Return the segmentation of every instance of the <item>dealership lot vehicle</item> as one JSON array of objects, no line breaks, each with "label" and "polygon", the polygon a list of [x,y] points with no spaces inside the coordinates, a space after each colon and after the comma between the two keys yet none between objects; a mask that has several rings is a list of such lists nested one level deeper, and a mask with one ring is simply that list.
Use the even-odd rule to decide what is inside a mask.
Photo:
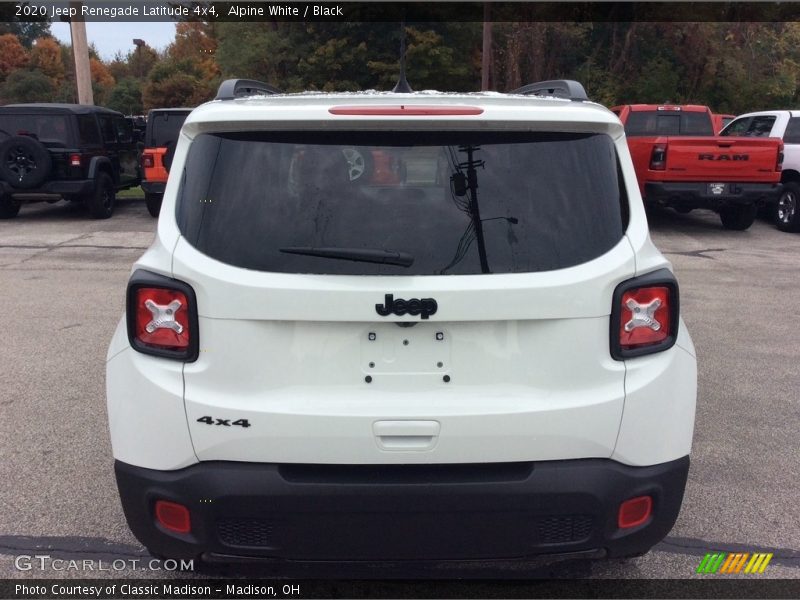
[{"label": "dealership lot vehicle", "polygon": [[102,219],[110,217],[114,210],[116,192],[139,185],[141,177],[138,161],[138,150],[130,120],[115,111],[93,106],[65,104],[17,104],[0,107],[0,218],[14,218],[24,202],[41,201],[56,202],[62,199],[84,204],[92,217]]},{"label": "dealership lot vehicle", "polygon": [[760,139],[714,136],[714,124],[710,108],[699,105],[664,105],[632,104],[613,107],[612,111],[619,116],[624,125],[642,197],[651,206],[666,206],[684,214],[698,208],[716,211],[724,227],[734,230],[744,230],[752,226],[759,208],[772,206],[777,201],[780,190],[783,143],[778,139],[766,138]]},{"label": "dealership lot vehicle", "polygon": [[[275,94],[265,86],[259,95],[237,99],[236,80],[220,87],[219,99],[195,109],[184,124],[167,187],[155,243],[136,264],[127,291],[127,309],[108,350],[107,378],[109,420],[119,490],[128,523],[137,538],[157,556],[209,559],[388,560],[506,559],[565,552],[591,557],[643,554],[667,534],[678,516],[689,465],[696,392],[695,351],[679,312],[678,285],[668,262],[651,243],[621,125],[612,113],[589,100],[576,82],[542,82],[508,95],[456,94]],[[399,178],[352,177],[354,156],[376,156],[375,150],[392,156]]]},{"label": "dealership lot vehicle", "polygon": [[148,114],[144,140],[145,147],[142,153],[142,162],[143,180],[141,186],[145,194],[145,202],[149,213],[155,218],[159,215],[162,199],[180,130],[186,118],[192,109],[174,108],[167,109],[152,109]]},{"label": "dealership lot vehicle", "polygon": [[783,186],[779,198],[772,211],[777,227],[783,231],[792,232],[800,231],[800,206],[798,202],[800,195],[800,111],[778,110],[780,111],[762,111],[741,115],[720,134],[726,136],[768,137],[781,139],[784,144],[784,155],[781,179]]}]

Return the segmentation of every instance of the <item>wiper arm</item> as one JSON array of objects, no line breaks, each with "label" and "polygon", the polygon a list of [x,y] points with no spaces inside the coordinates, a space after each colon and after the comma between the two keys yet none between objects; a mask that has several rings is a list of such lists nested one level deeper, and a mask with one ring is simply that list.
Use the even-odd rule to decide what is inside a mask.
[{"label": "wiper arm", "polygon": [[278,250],[283,253],[347,260],[353,261],[395,265],[409,268],[414,262],[414,257],[409,253],[376,249],[325,247],[285,247]]}]

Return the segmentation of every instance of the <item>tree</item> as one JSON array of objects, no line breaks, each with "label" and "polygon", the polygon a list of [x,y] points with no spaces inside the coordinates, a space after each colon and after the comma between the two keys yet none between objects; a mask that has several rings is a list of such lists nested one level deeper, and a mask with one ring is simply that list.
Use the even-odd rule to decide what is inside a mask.
[{"label": "tree", "polygon": [[214,85],[205,80],[203,72],[196,64],[188,60],[174,60],[166,59],[158,63],[151,72],[142,94],[144,109],[195,106],[212,98],[215,91]]},{"label": "tree", "polygon": [[128,64],[128,60],[119,50],[107,65],[110,72],[116,81],[119,81],[125,78],[132,76],[130,65]]},{"label": "tree", "polygon": [[135,78],[128,77],[118,81],[110,93],[107,100],[106,105],[110,108],[126,114],[132,114],[134,115],[143,113],[142,94],[140,81]]},{"label": "tree", "polygon": [[0,35],[0,81],[4,81],[12,71],[23,67],[27,65],[30,58],[27,52],[20,42],[17,36],[10,33]]},{"label": "tree", "polygon": [[114,78],[106,66],[98,58],[90,58],[90,71],[91,75],[93,92],[95,104],[100,105],[104,105],[111,90],[114,86],[115,82]]},{"label": "tree", "polygon": [[30,64],[32,68],[37,70],[48,77],[52,80],[54,89],[60,87],[65,78],[65,68],[62,60],[62,56],[60,44],[54,38],[38,38],[31,52]]},{"label": "tree", "polygon": [[27,69],[19,69],[12,72],[5,81],[0,92],[4,102],[10,103],[15,102],[25,103],[34,102],[49,102],[54,101],[55,87],[51,78],[38,71]]},{"label": "tree", "polygon": [[127,61],[129,69],[129,74],[134,77],[141,78],[146,78],[149,74],[160,58],[158,52],[146,45],[141,46],[137,46],[137,48],[127,54]]}]

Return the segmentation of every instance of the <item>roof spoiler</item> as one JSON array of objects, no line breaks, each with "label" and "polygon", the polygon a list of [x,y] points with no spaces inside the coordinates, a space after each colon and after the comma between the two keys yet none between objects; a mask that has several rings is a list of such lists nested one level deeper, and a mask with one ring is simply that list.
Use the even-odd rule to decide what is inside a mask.
[{"label": "roof spoiler", "polygon": [[230,100],[247,96],[268,94],[267,95],[283,93],[282,91],[266,83],[254,80],[244,79],[229,79],[222,82],[218,89],[215,100]]},{"label": "roof spoiler", "polygon": [[543,96],[550,96],[568,99],[574,101],[588,101],[589,99],[582,84],[577,81],[571,80],[549,80],[526,85],[508,93],[515,94]]}]

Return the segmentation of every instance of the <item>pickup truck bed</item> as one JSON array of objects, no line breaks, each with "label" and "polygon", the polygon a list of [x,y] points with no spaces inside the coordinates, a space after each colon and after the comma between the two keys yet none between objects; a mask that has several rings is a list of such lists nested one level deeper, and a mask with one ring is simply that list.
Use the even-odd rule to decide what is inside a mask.
[{"label": "pickup truck bed", "polygon": [[782,148],[782,140],[770,138],[728,137],[713,136],[712,114],[707,107],[689,105],[676,106],[629,105],[611,108],[626,126],[626,134],[642,196],[646,203],[671,207],[680,212],[688,212],[694,209],[710,209],[719,213],[723,226],[729,229],[745,230],[753,223],[758,207],[776,202],[780,191]]}]

